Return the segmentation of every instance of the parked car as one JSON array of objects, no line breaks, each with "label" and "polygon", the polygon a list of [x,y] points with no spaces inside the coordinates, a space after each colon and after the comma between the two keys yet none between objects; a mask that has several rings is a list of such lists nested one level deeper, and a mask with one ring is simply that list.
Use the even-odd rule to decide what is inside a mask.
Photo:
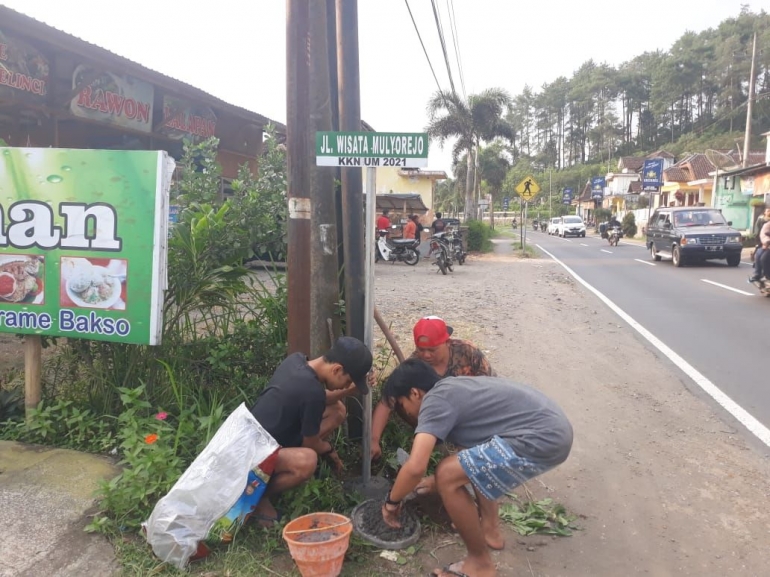
[{"label": "parked car", "polygon": [[570,215],[562,217],[556,228],[556,234],[561,237],[574,236],[585,237],[586,233],[586,228],[581,216]]},{"label": "parked car", "polygon": [[676,268],[686,264],[721,259],[725,260],[729,266],[738,266],[741,259],[742,242],[740,232],[730,227],[732,223],[726,221],[720,210],[706,207],[667,207],[657,209],[652,216],[646,232],[646,244],[654,261],[660,261],[662,257],[670,258]]},{"label": "parked car", "polygon": [[562,218],[560,217],[555,217],[550,220],[550,221],[547,228],[547,234],[552,235],[556,234],[557,228],[558,226],[561,222]]}]

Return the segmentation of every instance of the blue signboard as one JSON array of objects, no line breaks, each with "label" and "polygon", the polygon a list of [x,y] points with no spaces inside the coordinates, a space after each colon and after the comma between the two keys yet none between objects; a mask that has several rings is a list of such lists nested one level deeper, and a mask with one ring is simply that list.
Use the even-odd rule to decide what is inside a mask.
[{"label": "blue signboard", "polygon": [[644,161],[642,172],[642,186],[644,191],[651,192],[659,192],[659,189],[662,184],[663,162],[663,158],[653,158]]},{"label": "blue signboard", "polygon": [[509,210],[510,198],[506,196],[503,200],[503,210]]},{"label": "blue signboard", "polygon": [[601,176],[591,177],[591,194],[592,198],[597,198],[601,199],[604,195],[604,189],[606,185],[605,177]]},{"label": "blue signboard", "polygon": [[573,195],[573,189],[571,188],[564,188],[562,194],[562,203],[566,205],[567,205],[571,204]]}]

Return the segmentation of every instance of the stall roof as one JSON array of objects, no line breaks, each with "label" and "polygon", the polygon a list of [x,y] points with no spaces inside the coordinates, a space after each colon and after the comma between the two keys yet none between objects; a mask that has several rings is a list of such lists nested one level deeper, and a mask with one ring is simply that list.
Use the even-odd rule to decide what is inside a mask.
[{"label": "stall roof", "polygon": [[395,193],[391,194],[380,194],[376,195],[376,206],[377,210],[389,209],[390,210],[403,211],[411,213],[420,212],[424,213],[428,211],[428,207],[424,203],[420,195],[412,193]]},{"label": "stall roof", "polygon": [[118,68],[122,72],[141,78],[165,89],[187,97],[199,100],[210,106],[224,110],[234,115],[261,125],[274,124],[278,133],[286,133],[286,126],[250,110],[229,103],[187,83],[149,68],[138,63],[59,29],[46,23],[4,6],[0,5],[0,20],[5,28],[71,52],[93,62],[97,62]]}]

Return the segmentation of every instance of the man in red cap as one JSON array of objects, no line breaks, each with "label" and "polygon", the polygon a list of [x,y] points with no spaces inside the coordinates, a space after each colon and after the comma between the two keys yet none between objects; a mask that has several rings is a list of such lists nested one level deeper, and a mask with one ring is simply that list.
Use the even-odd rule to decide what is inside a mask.
[{"label": "man in red cap", "polygon": [[[430,365],[441,378],[461,376],[497,376],[482,351],[469,341],[451,338],[453,331],[452,326],[447,326],[444,320],[436,316],[428,316],[418,320],[413,329],[415,348],[412,357],[421,359]],[[375,459],[381,457],[380,439],[389,419],[392,409],[387,403],[381,401],[374,410],[372,424],[371,457]],[[416,426],[416,419],[396,409],[400,417],[412,426]]]}]

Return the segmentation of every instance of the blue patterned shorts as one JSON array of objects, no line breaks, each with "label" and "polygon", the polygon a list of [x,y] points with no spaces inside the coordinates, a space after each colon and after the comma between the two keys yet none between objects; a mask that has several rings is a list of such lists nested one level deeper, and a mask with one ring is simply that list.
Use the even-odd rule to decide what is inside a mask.
[{"label": "blue patterned shorts", "polygon": [[550,468],[517,455],[507,442],[498,436],[494,436],[490,441],[481,445],[460,451],[457,456],[461,465],[474,487],[487,499],[494,501],[500,498],[522,483],[543,473]]}]

